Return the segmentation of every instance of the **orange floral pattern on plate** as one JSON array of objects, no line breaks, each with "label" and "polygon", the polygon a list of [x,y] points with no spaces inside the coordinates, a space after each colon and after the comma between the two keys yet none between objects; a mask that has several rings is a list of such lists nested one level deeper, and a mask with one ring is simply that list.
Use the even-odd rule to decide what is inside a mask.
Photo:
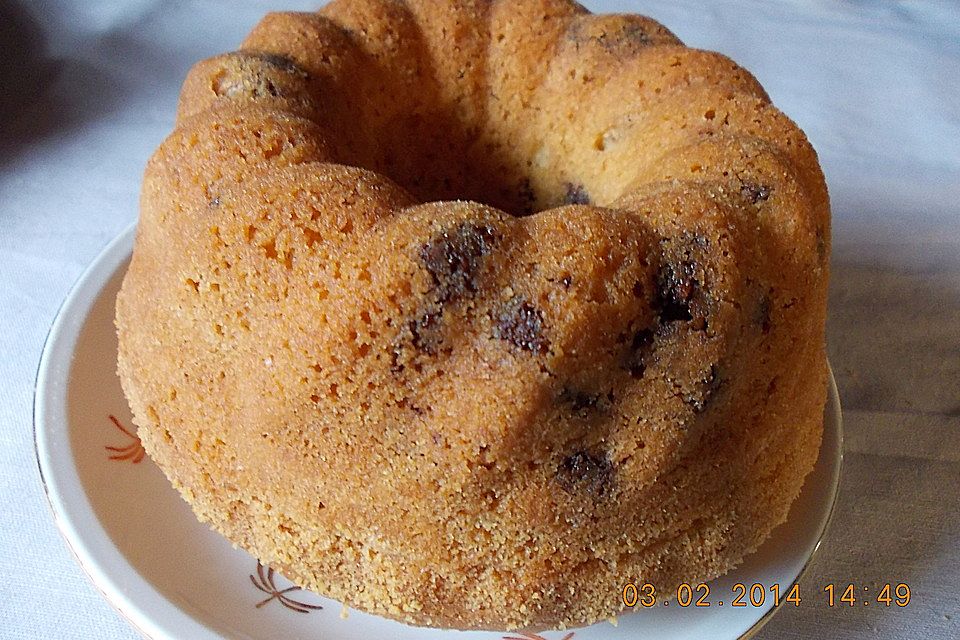
[{"label": "orange floral pattern on plate", "polygon": [[114,415],[109,415],[108,417],[115,427],[129,438],[131,442],[124,446],[105,446],[105,449],[110,452],[109,459],[116,461],[129,461],[135,464],[139,463],[145,458],[145,451],[140,440],[136,434],[124,427]]},{"label": "orange floral pattern on plate", "polygon": [[299,587],[294,585],[280,590],[275,583],[276,572],[271,568],[266,568],[258,562],[255,576],[251,573],[249,577],[254,586],[269,596],[256,604],[258,609],[275,600],[288,609],[301,613],[309,613],[315,610],[321,610],[323,606],[307,604],[292,598],[286,594],[303,590]]}]

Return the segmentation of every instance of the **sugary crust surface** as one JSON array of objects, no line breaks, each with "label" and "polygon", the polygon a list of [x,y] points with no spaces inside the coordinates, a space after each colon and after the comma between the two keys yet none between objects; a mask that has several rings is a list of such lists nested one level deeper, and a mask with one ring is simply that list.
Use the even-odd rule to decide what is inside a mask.
[{"label": "sugary crust surface", "polygon": [[816,156],[801,130],[775,108],[753,76],[722,55],[690,49],[656,21],[638,16],[594,16],[568,0],[336,0],[317,14],[270,13],[238,50],[196,64],[183,86],[176,128],[147,165],[135,253],[117,302],[119,373],[145,447],[202,520],[299,584],[361,609],[419,625],[508,629],[582,625],[620,613],[623,582],[651,582],[666,594],[682,582],[706,581],[733,568],[784,520],[818,454],[826,389],[824,335],[830,230],[828,198]]}]

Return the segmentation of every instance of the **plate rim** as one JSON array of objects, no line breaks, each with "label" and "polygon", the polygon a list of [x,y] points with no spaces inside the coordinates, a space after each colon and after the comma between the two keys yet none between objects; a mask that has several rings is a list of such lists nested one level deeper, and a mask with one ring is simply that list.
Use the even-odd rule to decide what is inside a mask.
[{"label": "plate rim", "polygon": [[[32,410],[33,445],[37,471],[47,505],[62,539],[85,577],[110,606],[142,637],[148,640],[158,640],[171,637],[165,628],[173,621],[167,616],[162,627],[126,594],[116,578],[103,568],[68,514],[54,502],[63,503],[60,480],[52,481],[47,429],[39,428],[39,420],[49,425],[48,412],[53,401],[48,396],[66,397],[70,367],[78,339],[91,309],[110,278],[124,261],[130,258],[137,225],[135,220],[113,238],[83,270],[60,303],[43,343],[35,377]],[[834,520],[844,471],[844,440],[842,408],[833,369],[827,360],[827,398],[826,407],[836,424],[836,441],[837,459],[830,483],[830,504],[814,545],[801,568],[790,584],[791,588],[803,579],[817,555]],[[175,626],[184,625],[190,627],[190,637],[199,640],[224,640],[224,636],[172,602],[160,592],[121,555],[120,560],[127,565],[126,569],[155,596],[176,620]],[[735,640],[748,640],[755,637],[783,606],[782,601],[769,608],[747,629],[737,636]],[[58,380],[53,374],[53,357],[66,354],[67,370]],[[92,512],[85,489],[78,482],[78,490]],[[817,460],[824,453],[822,440]],[[76,307],[83,313],[67,314]],[[110,540],[109,533],[102,531],[103,538]],[[69,353],[61,354],[65,347]]]}]

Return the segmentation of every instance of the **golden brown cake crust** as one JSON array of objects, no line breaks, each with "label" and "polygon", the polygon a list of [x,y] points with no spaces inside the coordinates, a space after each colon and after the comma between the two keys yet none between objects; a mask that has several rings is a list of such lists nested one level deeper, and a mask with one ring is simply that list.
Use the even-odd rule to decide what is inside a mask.
[{"label": "golden brown cake crust", "polygon": [[826,389],[824,334],[830,229],[828,198],[816,156],[801,130],[775,108],[753,76],[722,55],[687,48],[662,25],[640,16],[594,16],[568,0],[337,0],[316,14],[270,13],[237,51],[198,63],[184,83],[176,128],[147,165],[135,253],[117,302],[119,373],[145,447],[202,520],[299,584],[358,608],[418,625],[500,629],[582,625],[618,614],[625,581],[652,582],[663,592],[727,572],[781,524],[818,454]]}]

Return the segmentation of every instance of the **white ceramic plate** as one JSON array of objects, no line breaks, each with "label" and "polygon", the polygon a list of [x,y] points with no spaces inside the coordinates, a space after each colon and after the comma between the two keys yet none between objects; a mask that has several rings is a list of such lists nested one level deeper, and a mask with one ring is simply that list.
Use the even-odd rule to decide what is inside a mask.
[{"label": "white ceramic plate", "polygon": [[[299,589],[202,525],[144,453],[132,427],[129,411],[115,372],[117,342],[113,323],[114,301],[132,249],[133,226],[113,241],[85,272],[66,299],[52,327],[39,365],[35,403],[35,436],[39,468],[56,521],[85,572],[119,612],[148,639],[223,639],[321,638],[325,640],[422,639],[499,640],[509,638],[540,640],[578,640],[655,637],[664,640],[701,638],[732,639],[752,635],[775,609],[770,587],[778,583],[783,598],[805,568],[821,540],[835,502],[842,457],[841,414],[835,385],[831,379],[821,456],[784,524],[736,571],[710,583],[709,607],[680,607],[675,597],[620,617],[617,627],[605,622],[586,628],[535,634],[430,630],[411,627],[355,611],[347,611],[336,602]],[[742,607],[730,606],[736,582],[749,589]],[[763,603],[756,607],[750,600],[749,588],[762,584]],[[801,594],[801,607],[823,594]]]}]

